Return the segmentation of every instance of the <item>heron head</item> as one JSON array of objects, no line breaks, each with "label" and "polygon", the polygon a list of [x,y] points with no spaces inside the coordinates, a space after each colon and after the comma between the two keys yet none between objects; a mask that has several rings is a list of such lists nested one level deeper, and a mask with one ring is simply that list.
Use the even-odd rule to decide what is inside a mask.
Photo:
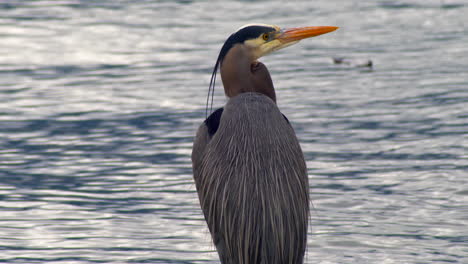
[{"label": "heron head", "polygon": [[[230,51],[236,50],[237,52],[230,53],[231,63],[235,60],[237,65],[224,65],[225,67],[230,69],[241,70],[241,73],[245,73],[247,68],[249,74],[238,74],[238,76],[231,76],[232,80],[248,82],[247,77],[252,78],[252,83],[271,88],[273,87],[268,71],[264,65],[257,62],[258,58],[273,52],[292,45],[303,39],[320,35],[331,32],[339,27],[327,26],[288,28],[284,29],[274,25],[260,24],[248,24],[238,29],[235,33],[231,34],[225,42],[218,56],[212,75],[209,88],[207,102],[207,117],[208,115],[208,103],[210,96],[213,98],[214,87],[218,68],[223,66],[224,61]],[[222,80],[225,85],[225,91],[228,96],[237,94],[239,91],[231,93],[226,84],[231,85],[233,82]],[[272,91],[272,99],[274,100],[274,91]],[[234,67],[241,65],[243,67]]]},{"label": "heron head", "polygon": [[243,45],[249,52],[250,58],[254,61],[261,57],[294,44],[303,39],[320,35],[331,32],[339,28],[338,27],[326,26],[309,27],[289,28],[283,29],[275,25],[259,24],[249,24],[240,28],[227,39],[222,48],[219,56],[220,64],[230,49],[236,45]]}]

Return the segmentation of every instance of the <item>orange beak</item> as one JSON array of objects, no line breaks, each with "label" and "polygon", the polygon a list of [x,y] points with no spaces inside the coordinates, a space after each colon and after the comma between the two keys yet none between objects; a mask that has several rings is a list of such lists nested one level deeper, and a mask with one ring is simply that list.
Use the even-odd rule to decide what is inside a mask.
[{"label": "orange beak", "polygon": [[320,35],[328,33],[334,31],[340,27],[328,26],[316,26],[314,27],[303,27],[286,29],[282,30],[282,32],[277,38],[279,41],[285,44],[291,42],[296,42],[303,39]]}]

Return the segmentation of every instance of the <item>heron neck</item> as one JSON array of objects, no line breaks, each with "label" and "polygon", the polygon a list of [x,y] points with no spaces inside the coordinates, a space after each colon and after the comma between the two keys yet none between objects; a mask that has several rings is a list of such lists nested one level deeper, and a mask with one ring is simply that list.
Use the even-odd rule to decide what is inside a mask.
[{"label": "heron neck", "polygon": [[274,87],[268,70],[264,64],[256,61],[254,59],[250,54],[248,48],[240,44],[235,44],[228,52],[222,62],[220,68],[221,76],[226,96],[233,97],[245,92],[255,92],[263,94],[271,98],[276,103],[276,97]]}]

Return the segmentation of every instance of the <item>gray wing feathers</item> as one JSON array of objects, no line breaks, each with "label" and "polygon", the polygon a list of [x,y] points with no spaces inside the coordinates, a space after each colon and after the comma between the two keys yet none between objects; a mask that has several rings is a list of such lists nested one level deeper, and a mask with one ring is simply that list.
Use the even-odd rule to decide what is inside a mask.
[{"label": "gray wing feathers", "polygon": [[244,93],[229,100],[222,115],[219,128],[215,135],[209,140],[206,127],[201,126],[198,131],[192,155],[194,175],[201,206],[220,257],[222,263],[233,264],[295,264],[302,263],[306,246],[306,237],[309,212],[309,188],[305,162],[302,151],[292,128],[282,115],[273,101],[268,97],[254,93]]},{"label": "gray wing feathers", "polygon": [[201,165],[204,156],[204,152],[206,147],[210,140],[210,135],[209,137],[208,129],[205,123],[202,123],[199,127],[194,141],[191,158],[192,160],[192,166],[194,174],[195,179],[197,182],[198,176],[198,171]]}]

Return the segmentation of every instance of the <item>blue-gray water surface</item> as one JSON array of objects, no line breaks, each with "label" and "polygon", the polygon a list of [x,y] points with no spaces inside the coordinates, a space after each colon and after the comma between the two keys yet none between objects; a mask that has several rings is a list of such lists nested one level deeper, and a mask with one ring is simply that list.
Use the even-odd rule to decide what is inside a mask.
[{"label": "blue-gray water surface", "polygon": [[[295,129],[307,160],[312,206],[306,263],[385,263],[468,263],[468,4],[465,0],[259,1],[39,0],[0,0],[0,263],[219,263],[200,209],[192,176],[190,154],[195,131],[204,118],[206,97],[210,75],[220,47],[228,35],[244,24],[255,22],[274,24],[284,27],[325,25],[340,26],[339,31],[307,40],[261,59],[270,70],[276,87],[279,106]],[[350,62],[372,60],[374,68],[333,63],[332,57],[346,57]],[[226,101],[219,79],[213,105],[220,108]]]}]

